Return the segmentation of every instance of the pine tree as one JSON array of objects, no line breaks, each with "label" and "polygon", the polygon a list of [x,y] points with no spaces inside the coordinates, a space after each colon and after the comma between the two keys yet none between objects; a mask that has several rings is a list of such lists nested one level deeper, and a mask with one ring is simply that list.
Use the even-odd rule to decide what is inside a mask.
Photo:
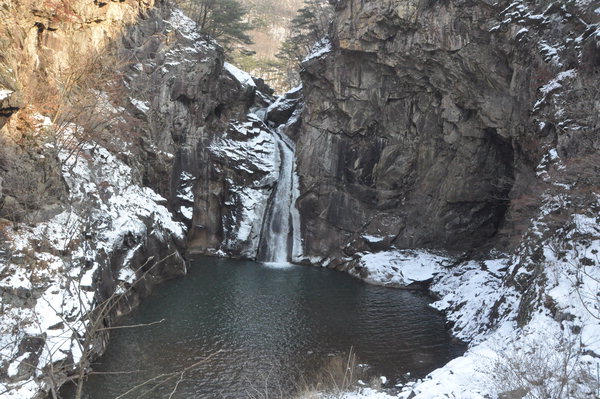
[{"label": "pine tree", "polygon": [[283,43],[278,57],[289,62],[297,63],[306,57],[317,42],[327,36],[333,15],[333,10],[330,4],[325,0],[305,0],[305,4],[303,8],[299,9],[297,15],[291,22],[291,31],[289,36]]},{"label": "pine tree", "polygon": [[329,30],[333,16],[333,9],[327,0],[304,0],[304,7],[298,10],[298,14],[291,22],[291,30],[289,36],[282,44],[279,53],[275,56],[280,59],[285,66],[286,74],[291,87],[297,85],[300,81],[298,71],[298,65],[311,51],[316,43],[328,36]]},{"label": "pine tree", "polygon": [[180,0],[178,3],[190,18],[196,21],[201,32],[220,42],[219,43],[228,51],[232,50],[235,44],[251,44],[252,41],[248,33],[253,27],[247,20],[247,10],[236,0]]}]

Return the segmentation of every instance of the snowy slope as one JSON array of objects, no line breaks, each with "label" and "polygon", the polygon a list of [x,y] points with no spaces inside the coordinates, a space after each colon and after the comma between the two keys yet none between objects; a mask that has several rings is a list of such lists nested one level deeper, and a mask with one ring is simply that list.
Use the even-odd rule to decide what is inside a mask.
[{"label": "snowy slope", "polygon": [[0,351],[8,378],[0,382],[0,398],[29,398],[50,387],[49,380],[45,378],[51,364],[58,369],[62,360],[66,373],[74,371],[73,365],[80,362],[83,349],[77,335],[84,337],[90,322],[85,317],[102,299],[96,290],[103,276],[110,276],[112,268],[111,258],[125,250],[122,267],[113,277],[116,291],[124,294],[136,279],[133,259],[152,237],[167,248],[172,247],[173,240],[184,240],[184,226],[174,220],[164,204],[165,200],[151,189],[141,186],[133,170],[115,155],[95,143],[84,143],[75,155],[67,148],[60,149],[58,155],[62,162],[63,177],[69,188],[70,196],[63,212],[37,226],[17,225],[5,227],[4,232],[9,241],[9,252],[0,265],[0,289],[3,311],[0,315]]}]

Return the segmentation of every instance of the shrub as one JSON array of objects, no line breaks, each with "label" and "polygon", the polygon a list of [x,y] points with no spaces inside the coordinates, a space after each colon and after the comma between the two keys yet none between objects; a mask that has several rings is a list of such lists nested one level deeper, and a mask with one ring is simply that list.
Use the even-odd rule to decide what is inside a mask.
[{"label": "shrub", "polygon": [[498,352],[498,356],[491,362],[491,367],[489,371],[491,381],[500,399],[518,399],[522,398],[537,399],[575,399],[592,397],[598,390],[597,377],[582,360],[582,352],[581,347],[575,337],[571,337],[564,334],[558,337],[531,338],[527,337],[520,341]]},{"label": "shrub", "polygon": [[314,375],[303,375],[295,385],[295,393],[291,395],[284,392],[281,388],[275,389],[268,387],[267,382],[261,387],[254,387],[248,390],[245,396],[252,399],[288,399],[291,397],[295,399],[316,399],[323,398],[324,393],[328,399],[339,398],[356,386],[361,375],[359,364],[355,353],[352,348],[348,353],[336,355],[326,359],[323,365],[316,365]]}]

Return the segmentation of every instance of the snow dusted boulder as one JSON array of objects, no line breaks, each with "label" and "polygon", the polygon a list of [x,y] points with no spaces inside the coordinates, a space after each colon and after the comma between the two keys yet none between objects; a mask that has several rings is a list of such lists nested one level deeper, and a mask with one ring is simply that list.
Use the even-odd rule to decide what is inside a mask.
[{"label": "snow dusted boulder", "polygon": [[402,288],[414,288],[427,286],[435,276],[443,272],[456,261],[448,255],[434,253],[422,250],[390,250],[373,253],[360,253],[345,267],[350,274],[372,284]]},{"label": "snow dusted boulder", "polygon": [[254,80],[250,74],[244,71],[229,63],[225,62],[224,67],[225,71],[230,75],[235,85],[241,90],[248,93],[252,96],[257,88],[256,84]]},{"label": "snow dusted boulder", "polygon": [[302,87],[298,86],[276,99],[267,109],[267,120],[277,125],[284,124],[288,122],[302,101]]}]

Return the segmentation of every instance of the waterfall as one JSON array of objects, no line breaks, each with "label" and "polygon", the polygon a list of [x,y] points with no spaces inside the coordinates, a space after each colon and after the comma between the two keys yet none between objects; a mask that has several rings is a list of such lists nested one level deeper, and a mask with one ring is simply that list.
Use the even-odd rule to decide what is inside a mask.
[{"label": "waterfall", "polygon": [[279,153],[279,177],[265,214],[258,254],[258,260],[271,263],[287,263],[301,255],[300,234],[299,225],[300,219],[295,203],[299,193],[297,177],[295,167],[295,145],[283,132],[285,126],[283,125],[272,131],[274,139],[278,147]]}]

